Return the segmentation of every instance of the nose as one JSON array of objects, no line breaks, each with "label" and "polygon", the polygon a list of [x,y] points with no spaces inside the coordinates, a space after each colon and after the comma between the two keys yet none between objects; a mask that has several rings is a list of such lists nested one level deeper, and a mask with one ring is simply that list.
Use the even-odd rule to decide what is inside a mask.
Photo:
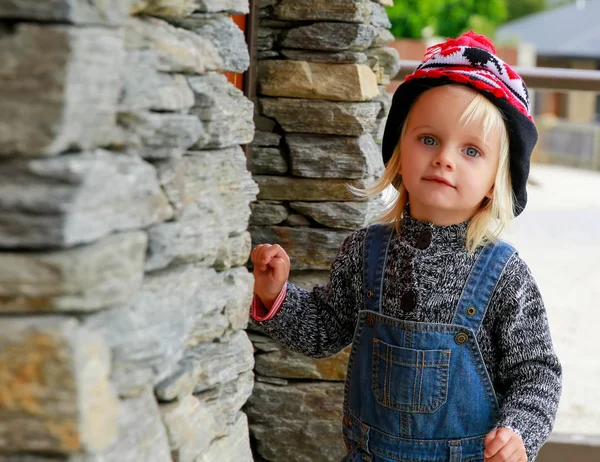
[{"label": "nose", "polygon": [[452,171],[455,169],[455,162],[454,155],[452,151],[449,147],[443,147],[438,150],[437,151],[436,155],[433,159],[433,165],[438,168],[441,168],[445,170]]}]

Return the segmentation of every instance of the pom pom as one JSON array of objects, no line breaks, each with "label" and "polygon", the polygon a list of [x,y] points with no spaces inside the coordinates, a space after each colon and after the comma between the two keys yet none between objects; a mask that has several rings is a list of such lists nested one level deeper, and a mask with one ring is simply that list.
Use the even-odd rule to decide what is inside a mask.
[{"label": "pom pom", "polygon": [[483,49],[493,54],[497,54],[492,40],[485,36],[478,34],[472,30],[454,39],[448,38],[444,43],[438,44],[428,48],[425,55],[425,59],[427,59],[433,55],[443,51],[447,49],[462,46],[474,47]]}]

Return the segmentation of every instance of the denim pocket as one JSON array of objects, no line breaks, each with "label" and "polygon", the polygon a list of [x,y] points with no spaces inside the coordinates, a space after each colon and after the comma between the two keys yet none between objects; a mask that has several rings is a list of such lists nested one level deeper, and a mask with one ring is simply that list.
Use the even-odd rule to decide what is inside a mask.
[{"label": "denim pocket", "polygon": [[420,350],[393,346],[375,338],[373,344],[372,389],[378,403],[390,409],[411,413],[432,413],[436,411],[446,402],[448,390],[449,369],[451,350]]}]

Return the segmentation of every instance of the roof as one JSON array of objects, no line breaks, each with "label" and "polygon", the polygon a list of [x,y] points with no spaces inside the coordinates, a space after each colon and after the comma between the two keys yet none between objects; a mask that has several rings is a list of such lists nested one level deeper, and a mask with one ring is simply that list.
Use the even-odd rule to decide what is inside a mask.
[{"label": "roof", "polygon": [[496,29],[495,41],[499,43],[511,41],[516,39],[534,44],[538,56],[547,57],[559,57],[600,59],[600,0],[577,0],[576,2],[506,23]]}]

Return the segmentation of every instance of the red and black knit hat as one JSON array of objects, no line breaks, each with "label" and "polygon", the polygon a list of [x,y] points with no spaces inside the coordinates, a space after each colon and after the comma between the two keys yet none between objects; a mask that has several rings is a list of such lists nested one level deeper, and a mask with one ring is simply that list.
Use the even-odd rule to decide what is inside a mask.
[{"label": "red and black knit hat", "polygon": [[510,144],[510,171],[515,201],[514,210],[515,216],[519,215],[525,207],[527,200],[526,184],[530,168],[530,158],[538,136],[530,111],[528,92],[524,81],[514,70],[495,55],[496,51],[491,40],[471,31],[455,39],[449,39],[444,43],[428,48],[423,60],[413,74],[408,75],[396,91],[393,97],[383,138],[382,149],[384,164],[390,160],[399,140],[402,128],[412,104],[421,93],[436,86],[452,83],[465,85],[479,92],[499,108],[504,117],[508,131]]}]

